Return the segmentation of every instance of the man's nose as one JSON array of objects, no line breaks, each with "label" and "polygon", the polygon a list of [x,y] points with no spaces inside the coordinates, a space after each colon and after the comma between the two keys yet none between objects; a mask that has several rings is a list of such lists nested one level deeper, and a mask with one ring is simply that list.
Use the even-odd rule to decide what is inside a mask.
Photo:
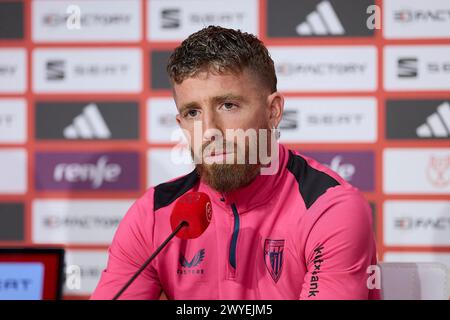
[{"label": "man's nose", "polygon": [[204,122],[202,123],[203,129],[203,142],[214,141],[219,139],[223,139],[222,131],[216,117],[213,112],[205,112],[202,121]]}]

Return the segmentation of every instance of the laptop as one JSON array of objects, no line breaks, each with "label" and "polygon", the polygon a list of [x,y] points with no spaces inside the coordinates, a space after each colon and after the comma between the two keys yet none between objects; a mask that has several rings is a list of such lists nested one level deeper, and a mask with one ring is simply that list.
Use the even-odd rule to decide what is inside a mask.
[{"label": "laptop", "polygon": [[62,289],[64,278],[63,274],[64,270],[64,249],[58,248],[0,248],[0,300],[59,300],[62,296]]}]

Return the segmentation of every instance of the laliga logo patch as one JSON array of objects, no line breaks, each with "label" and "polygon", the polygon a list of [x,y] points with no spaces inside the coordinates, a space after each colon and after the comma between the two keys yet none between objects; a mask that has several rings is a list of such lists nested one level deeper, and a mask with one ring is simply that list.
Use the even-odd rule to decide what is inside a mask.
[{"label": "laliga logo patch", "polygon": [[276,240],[266,239],[264,245],[264,259],[266,267],[268,271],[275,283],[278,281],[281,275],[283,264],[283,257],[285,240]]}]

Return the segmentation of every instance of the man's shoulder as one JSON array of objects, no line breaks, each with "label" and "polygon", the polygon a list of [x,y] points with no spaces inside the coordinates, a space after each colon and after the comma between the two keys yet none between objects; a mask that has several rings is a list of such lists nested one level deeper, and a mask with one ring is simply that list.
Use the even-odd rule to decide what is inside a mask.
[{"label": "man's shoulder", "polygon": [[194,170],[187,174],[173,179],[150,188],[150,189],[147,191],[151,193],[146,197],[152,197],[153,209],[155,211],[159,209],[167,206],[174,202],[178,198],[182,195],[187,192],[195,186],[199,181],[199,177],[196,170]]},{"label": "man's shoulder", "polygon": [[153,215],[148,213],[153,213],[159,209],[169,206],[172,203],[179,197],[194,187],[198,180],[196,172],[194,171],[190,173],[173,179],[155,186],[150,187],[137,199],[129,210],[128,215],[131,218],[140,220],[145,219],[152,219]]},{"label": "man's shoulder", "polygon": [[357,191],[351,185],[335,172],[326,166],[313,159],[293,150],[289,150],[289,159],[287,165],[287,169],[293,176],[297,182],[298,188],[307,209],[313,206],[318,200],[322,200],[325,194],[333,193],[337,192],[352,193]]},{"label": "man's shoulder", "polygon": [[340,185],[348,185],[349,183],[336,172],[326,165],[319,162],[315,159],[305,155],[300,152],[293,150],[289,150],[290,157],[289,158],[288,166],[296,162],[297,164],[297,169],[304,170],[308,173],[310,171],[317,171],[323,175],[324,177],[328,177],[328,179],[332,179],[336,181]]}]

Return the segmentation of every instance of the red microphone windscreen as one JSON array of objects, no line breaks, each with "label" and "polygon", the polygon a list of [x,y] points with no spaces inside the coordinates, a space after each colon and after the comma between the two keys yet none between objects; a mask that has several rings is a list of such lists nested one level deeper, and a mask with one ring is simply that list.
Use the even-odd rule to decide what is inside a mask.
[{"label": "red microphone windscreen", "polygon": [[180,197],[175,204],[170,220],[171,226],[173,231],[182,221],[186,221],[189,225],[183,228],[177,233],[177,237],[184,239],[193,239],[199,237],[208,227],[212,217],[212,208],[210,199],[208,195],[202,192],[191,192]]}]

